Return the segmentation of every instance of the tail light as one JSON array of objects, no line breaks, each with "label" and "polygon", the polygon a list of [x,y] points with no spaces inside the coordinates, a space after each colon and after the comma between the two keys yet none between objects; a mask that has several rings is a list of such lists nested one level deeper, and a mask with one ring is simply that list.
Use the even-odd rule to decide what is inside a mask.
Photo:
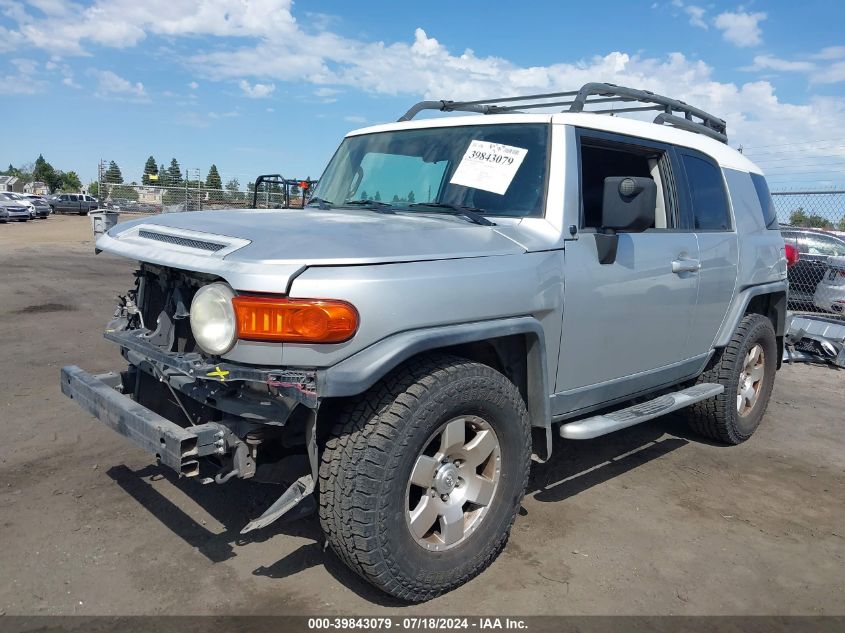
[{"label": "tail light", "polygon": [[794,245],[787,243],[785,246],[785,254],[787,262],[787,268],[790,268],[798,262],[800,257],[798,250]]},{"label": "tail light", "polygon": [[238,338],[246,340],[262,341],[309,343],[336,343],[346,341],[354,335],[358,327],[358,312],[350,303],[334,300],[292,299],[281,297],[261,297],[240,295],[233,298],[232,303],[235,311]]}]

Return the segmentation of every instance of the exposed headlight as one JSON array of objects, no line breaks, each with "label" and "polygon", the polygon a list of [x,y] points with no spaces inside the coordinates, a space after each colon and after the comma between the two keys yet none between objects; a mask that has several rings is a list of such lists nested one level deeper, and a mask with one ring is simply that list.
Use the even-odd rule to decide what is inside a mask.
[{"label": "exposed headlight", "polygon": [[190,310],[190,320],[192,332],[198,345],[209,354],[220,355],[231,349],[237,338],[235,314],[232,302],[235,293],[227,284],[220,282],[214,282],[199,289],[193,299]]}]

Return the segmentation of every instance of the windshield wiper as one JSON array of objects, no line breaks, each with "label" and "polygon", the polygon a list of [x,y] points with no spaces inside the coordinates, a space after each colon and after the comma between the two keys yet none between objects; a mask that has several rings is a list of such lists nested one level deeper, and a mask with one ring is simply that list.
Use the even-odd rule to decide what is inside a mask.
[{"label": "windshield wiper", "polygon": [[480,225],[489,226],[497,225],[480,214],[485,210],[475,207],[470,207],[438,202],[427,202],[425,203],[414,203],[407,205],[410,207],[429,207],[441,210],[436,212],[450,213],[452,215],[463,217],[472,222]]},{"label": "windshield wiper", "polygon": [[343,206],[360,206],[379,213],[395,214],[395,210],[391,204],[371,199],[364,199],[360,200],[348,200],[344,201]]},{"label": "windshield wiper", "polygon": [[329,210],[333,208],[331,204],[328,201],[318,197],[311,197],[306,205],[307,206],[312,206],[316,205],[322,210]]}]

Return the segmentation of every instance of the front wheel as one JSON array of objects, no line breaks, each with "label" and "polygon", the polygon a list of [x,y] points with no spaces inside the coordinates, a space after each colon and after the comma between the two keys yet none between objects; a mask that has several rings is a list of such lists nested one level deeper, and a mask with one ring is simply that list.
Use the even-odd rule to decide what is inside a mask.
[{"label": "front wheel", "polygon": [[503,550],[527,485],[530,463],[530,426],[526,408],[518,389],[506,377],[488,366],[454,357],[436,356],[410,362],[348,404],[325,446],[320,467],[320,521],[331,547],[345,563],[366,580],[390,594],[407,601],[425,601],[460,586],[482,572]]},{"label": "front wheel", "polygon": [[692,405],[688,410],[690,425],[698,434],[729,444],[736,445],[748,439],[757,428],[766,409],[772,392],[777,362],[777,347],[776,336],[771,322],[767,317],[757,314],[748,314],[742,320],[728,345],[717,351],[704,373],[699,377],[699,382],[712,382],[724,385],[724,392],[714,398]]}]

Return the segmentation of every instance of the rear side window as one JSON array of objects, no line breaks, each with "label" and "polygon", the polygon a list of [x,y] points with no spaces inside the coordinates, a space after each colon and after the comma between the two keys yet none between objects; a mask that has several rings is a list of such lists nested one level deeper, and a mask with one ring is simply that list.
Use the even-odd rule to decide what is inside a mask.
[{"label": "rear side window", "polygon": [[765,177],[759,174],[750,173],[750,175],[758,197],[763,212],[763,216],[766,227],[770,229],[778,229],[778,224],[776,210]]},{"label": "rear side window", "polygon": [[699,230],[709,230],[724,231],[730,229],[730,218],[724,183],[720,169],[708,161],[689,154],[682,154],[682,159],[686,173],[692,203],[694,219],[694,229]]}]

